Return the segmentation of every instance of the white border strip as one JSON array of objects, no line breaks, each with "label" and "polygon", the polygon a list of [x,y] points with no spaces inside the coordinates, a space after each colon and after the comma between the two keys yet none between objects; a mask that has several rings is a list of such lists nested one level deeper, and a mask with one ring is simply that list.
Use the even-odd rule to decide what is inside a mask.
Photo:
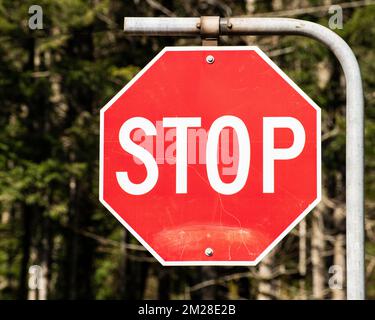
[{"label": "white border strip", "polygon": [[[100,152],[99,185],[99,200],[115,217],[163,266],[255,266],[309,213],[321,200],[321,108],[309,97],[280,69],[262,50],[255,46],[224,46],[220,47],[212,46],[203,47],[199,46],[192,46],[190,47],[166,47],[161,51],[123,88],[100,110]],[[143,74],[149,70],[151,66],[163,56],[165,52],[172,51],[240,51],[255,51],[266,62],[295,90],[316,110],[317,132],[317,197],[297,218],[287,229],[282,232],[254,261],[166,261],[159,255],[151,247],[131,226],[127,224],[115,210],[104,200],[103,193],[103,185],[104,173],[103,169],[104,163],[104,112],[137,81]]]}]

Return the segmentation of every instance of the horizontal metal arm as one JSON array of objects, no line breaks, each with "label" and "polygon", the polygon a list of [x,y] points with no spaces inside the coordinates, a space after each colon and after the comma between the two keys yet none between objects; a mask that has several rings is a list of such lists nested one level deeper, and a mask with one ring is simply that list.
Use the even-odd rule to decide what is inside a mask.
[{"label": "horizontal metal arm", "polygon": [[145,18],[131,17],[124,17],[124,33],[131,35],[144,35],[167,36],[196,36],[200,34],[199,26],[200,22],[200,18],[173,18],[175,17],[167,18],[157,18],[149,17]]},{"label": "horizontal metal arm", "polygon": [[[345,41],[331,30],[318,24],[302,20],[283,18],[264,18],[238,17],[236,18],[224,18],[218,19],[220,30],[219,35],[299,35],[308,37],[318,40],[330,48],[340,62],[346,78],[346,180],[346,213],[347,236],[346,240],[347,250],[347,299],[365,299],[364,252],[364,183],[363,179],[364,173],[364,108],[362,82],[359,66],[354,54]],[[131,18],[125,18],[124,25],[125,33],[131,35],[184,36],[197,36],[201,35],[200,26],[201,18]]]}]

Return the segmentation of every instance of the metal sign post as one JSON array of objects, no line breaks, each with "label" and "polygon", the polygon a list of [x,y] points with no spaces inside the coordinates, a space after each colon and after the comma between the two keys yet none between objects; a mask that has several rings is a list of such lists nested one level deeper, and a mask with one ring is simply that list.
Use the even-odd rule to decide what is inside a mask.
[{"label": "metal sign post", "polygon": [[347,103],[346,110],[346,240],[347,262],[347,300],[365,299],[364,247],[364,108],[362,82],[359,66],[355,56],[346,42],[334,32],[327,28],[315,23],[296,19],[280,18],[221,18],[217,17],[187,18],[148,18],[126,17],[124,21],[124,30],[126,34],[133,35],[164,36],[200,36],[206,41],[211,41],[221,35],[301,35],[315,39],[326,45],[335,55],[341,64],[346,80],[346,99]]}]

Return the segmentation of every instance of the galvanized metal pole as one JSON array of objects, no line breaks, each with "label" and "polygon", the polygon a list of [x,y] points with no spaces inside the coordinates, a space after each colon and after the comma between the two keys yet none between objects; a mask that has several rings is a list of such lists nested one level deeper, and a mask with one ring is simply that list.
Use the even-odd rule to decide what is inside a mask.
[{"label": "galvanized metal pole", "polygon": [[[339,61],[345,74],[346,84],[346,240],[347,262],[347,300],[365,299],[364,232],[364,108],[362,83],[359,65],[353,52],[344,40],[331,30],[318,24],[302,20],[283,18],[263,18],[240,17],[236,18],[220,18],[220,35],[300,35],[316,39],[330,48]],[[184,36],[200,36],[201,18],[124,18],[124,32],[130,35]]]}]

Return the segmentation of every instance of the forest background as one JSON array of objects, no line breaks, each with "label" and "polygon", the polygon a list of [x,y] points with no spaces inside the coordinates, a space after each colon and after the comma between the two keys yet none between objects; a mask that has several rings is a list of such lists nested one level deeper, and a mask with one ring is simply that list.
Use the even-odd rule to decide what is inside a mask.
[{"label": "forest background", "polygon": [[[202,44],[199,38],[126,37],[122,31],[124,16],[182,16],[220,15],[224,17],[244,15],[255,16],[278,16],[304,19],[328,26],[332,13],[329,9],[332,4],[340,4],[343,14],[343,27],[334,30],[348,42],[358,58],[363,76],[366,112],[366,278],[368,299],[375,298],[375,70],[375,1],[272,0],[89,0],[0,0],[0,299],[345,299],[345,91],[344,78],[338,62],[328,50],[314,40],[293,36],[243,37],[221,38],[222,45],[258,45],[322,108],[323,180],[323,199],[320,205],[303,221],[256,267],[162,267],[118,222],[98,201],[99,109],[165,46]],[[43,30],[32,30],[29,26],[29,7],[36,4],[43,8]],[[33,278],[38,271],[40,280],[36,289]]]}]

